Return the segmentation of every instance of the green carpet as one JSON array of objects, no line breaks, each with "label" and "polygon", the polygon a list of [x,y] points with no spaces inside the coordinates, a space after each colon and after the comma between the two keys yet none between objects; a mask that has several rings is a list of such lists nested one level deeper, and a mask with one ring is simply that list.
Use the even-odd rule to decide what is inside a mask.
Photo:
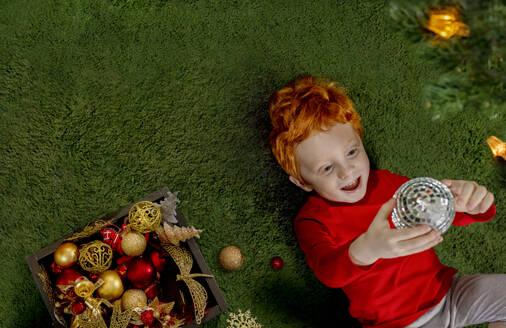
[{"label": "green carpet", "polygon": [[[373,168],[387,169],[410,177],[427,176],[478,181],[494,193],[497,217],[489,223],[451,229],[437,250],[443,263],[458,268],[461,273],[506,273],[505,213],[506,189],[506,164],[501,160],[494,159],[485,141],[490,134],[506,140],[505,124],[468,111],[434,122],[420,92],[425,84],[434,80],[442,68],[427,59],[420,58],[401,35],[392,31],[385,1],[139,1],[135,0],[73,1],[0,1],[0,226],[0,253],[3,257],[0,273],[0,327],[50,327],[49,316],[26,264],[25,256],[129,203],[165,186],[179,192],[179,208],[190,224],[205,230],[198,243],[232,311],[249,310],[264,327],[331,327],[328,322],[334,320],[337,327],[353,327],[342,292],[324,287],[307,267],[293,233],[292,222],[306,194],[292,185],[273,159],[268,146],[269,121],[266,104],[271,93],[300,74],[309,73],[339,80],[347,89],[363,119],[365,143]],[[239,272],[224,272],[216,259],[220,248],[231,244],[241,248],[247,260]],[[286,265],[280,272],[271,270],[269,261],[272,256],[282,256]],[[226,328],[227,312],[204,326]]]}]

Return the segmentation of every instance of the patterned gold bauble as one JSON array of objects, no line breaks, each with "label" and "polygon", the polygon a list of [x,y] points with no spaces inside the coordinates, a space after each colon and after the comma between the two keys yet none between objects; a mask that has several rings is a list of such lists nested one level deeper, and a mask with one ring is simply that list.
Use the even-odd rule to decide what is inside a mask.
[{"label": "patterned gold bauble", "polygon": [[147,244],[145,237],[140,233],[136,231],[129,231],[122,236],[121,247],[124,253],[129,256],[138,256],[142,254],[146,248]]},{"label": "patterned gold bauble", "polygon": [[112,248],[107,244],[100,241],[96,240],[89,243],[82,245],[79,251],[79,260],[80,266],[85,270],[97,274],[99,274],[105,271],[110,267],[112,263],[113,253]]},{"label": "patterned gold bauble", "polygon": [[233,271],[238,269],[242,266],[243,262],[243,255],[241,251],[238,247],[234,246],[227,246],[220,251],[219,255],[219,259],[220,263],[225,269],[229,271]]},{"label": "patterned gold bauble", "polygon": [[140,289],[129,289],[123,293],[121,300],[123,310],[126,310],[136,308],[136,307],[143,308],[147,306],[147,297],[144,291]]},{"label": "patterned gold bauble", "polygon": [[123,293],[124,289],[123,284],[121,278],[117,272],[113,270],[108,270],[99,275],[99,279],[101,279],[105,282],[98,288],[97,292],[100,297],[111,301],[116,299],[120,297]]},{"label": "patterned gold bauble", "polygon": [[79,257],[79,250],[77,245],[73,243],[69,242],[65,242],[58,246],[59,247],[55,250],[54,257],[55,264],[65,267],[69,267],[76,263]]},{"label": "patterned gold bauble", "polygon": [[155,230],[160,226],[162,219],[162,215],[160,209],[153,203],[149,201],[142,201],[133,205],[130,210],[128,215],[131,228],[141,233],[146,233],[151,232]]}]

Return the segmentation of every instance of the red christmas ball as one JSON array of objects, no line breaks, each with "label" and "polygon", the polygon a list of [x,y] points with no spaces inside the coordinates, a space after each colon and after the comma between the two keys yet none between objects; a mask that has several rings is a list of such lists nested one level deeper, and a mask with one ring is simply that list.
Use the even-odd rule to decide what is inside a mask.
[{"label": "red christmas ball", "polygon": [[150,326],[153,324],[155,317],[154,319],[154,314],[153,310],[146,310],[141,313],[141,320],[144,324],[144,325],[149,327]]},{"label": "red christmas ball", "polygon": [[76,315],[83,313],[86,308],[86,307],[83,301],[79,301],[72,304],[71,309],[73,314]]},{"label": "red christmas ball", "polygon": [[164,270],[166,259],[161,257],[160,253],[156,251],[154,251],[149,254],[149,258],[155,267],[157,271],[157,272],[161,272]]},{"label": "red christmas ball", "polygon": [[155,277],[156,272],[154,267],[150,260],[142,257],[134,259],[128,263],[127,272],[127,277],[130,282],[137,288],[142,289],[150,285]]},{"label": "red christmas ball", "polygon": [[274,257],[270,260],[270,264],[273,269],[278,270],[282,269],[284,265],[284,262],[281,257],[277,256],[275,257]]},{"label": "red christmas ball", "polygon": [[59,273],[56,279],[56,286],[59,292],[66,294],[71,290],[73,290],[73,286],[79,281],[87,278],[81,274],[81,273],[74,269],[71,268],[63,270],[60,274]]}]

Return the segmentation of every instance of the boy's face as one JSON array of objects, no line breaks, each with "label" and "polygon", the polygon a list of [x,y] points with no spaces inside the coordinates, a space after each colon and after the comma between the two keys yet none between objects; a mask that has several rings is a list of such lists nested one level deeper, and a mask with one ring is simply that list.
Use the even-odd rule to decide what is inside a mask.
[{"label": "boy's face", "polygon": [[359,136],[349,123],[344,124],[338,123],[332,126],[326,131],[314,131],[310,136],[295,147],[295,158],[300,166],[301,175],[305,182],[303,183],[291,175],[290,180],[298,186],[307,191],[315,190],[321,196],[331,201],[353,203],[362,199],[365,195],[370,169],[369,160]]}]

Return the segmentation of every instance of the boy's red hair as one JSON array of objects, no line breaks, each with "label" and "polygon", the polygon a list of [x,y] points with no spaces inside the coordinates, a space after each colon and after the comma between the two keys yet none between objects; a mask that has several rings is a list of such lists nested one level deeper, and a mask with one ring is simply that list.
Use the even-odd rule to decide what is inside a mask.
[{"label": "boy's red hair", "polygon": [[274,93],[269,99],[269,113],[273,128],[270,134],[270,143],[273,154],[283,169],[290,175],[302,182],[304,181],[300,174],[300,169],[296,162],[294,151],[296,146],[310,136],[311,132],[315,130],[324,131],[335,123],[349,123],[362,139],[362,128],[360,122],[360,116],[354,109],[351,101],[347,96],[344,89],[336,86],[327,80],[317,78],[309,75],[298,78]]}]

